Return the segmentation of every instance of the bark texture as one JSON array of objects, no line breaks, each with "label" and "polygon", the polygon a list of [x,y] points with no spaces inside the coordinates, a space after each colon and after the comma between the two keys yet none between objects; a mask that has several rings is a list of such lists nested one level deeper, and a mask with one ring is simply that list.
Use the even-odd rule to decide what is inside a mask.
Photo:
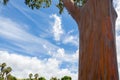
[{"label": "bark texture", "polygon": [[116,51],[115,38],[115,21],[117,17],[117,15],[114,9],[112,4],[112,0],[88,0],[86,4],[82,7],[81,8],[77,7],[69,0],[63,0],[65,6],[73,18],[74,18],[78,25],[80,35],[80,39],[79,56],[79,79],[77,80],[119,80],[118,74],[117,59]]}]

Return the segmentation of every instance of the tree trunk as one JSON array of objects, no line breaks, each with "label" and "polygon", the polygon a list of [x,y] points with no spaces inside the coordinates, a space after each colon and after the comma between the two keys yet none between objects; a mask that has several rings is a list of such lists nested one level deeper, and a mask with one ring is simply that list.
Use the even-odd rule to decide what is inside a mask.
[{"label": "tree trunk", "polygon": [[117,59],[116,51],[115,38],[115,21],[117,17],[117,15],[114,9],[112,4],[112,0],[87,0],[87,2],[80,8],[76,7],[70,0],[64,0],[63,2],[65,6],[71,15],[75,20],[77,23],[79,27],[80,42],[79,53],[79,79],[77,80],[119,80],[118,74]]}]

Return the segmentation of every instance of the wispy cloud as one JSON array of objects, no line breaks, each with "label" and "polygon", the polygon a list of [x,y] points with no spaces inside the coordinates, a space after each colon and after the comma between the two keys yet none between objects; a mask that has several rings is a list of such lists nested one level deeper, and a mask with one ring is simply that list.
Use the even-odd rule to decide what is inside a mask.
[{"label": "wispy cloud", "polygon": [[[16,47],[19,47],[19,50],[18,51],[22,50],[25,53],[31,54],[35,56],[36,55],[40,55],[41,53],[49,55],[52,57],[59,59],[62,61],[72,62],[76,62],[78,58],[78,51],[71,54],[66,53],[67,50],[62,49],[64,48],[59,48],[59,47],[55,45],[50,43],[50,42],[46,40],[36,36],[33,34],[29,33],[29,29],[27,29],[28,27],[27,25],[21,24],[18,23],[8,18],[2,17],[0,17],[0,37],[3,38],[8,41],[8,43],[14,44],[16,46],[14,47],[15,46],[10,46],[12,50],[16,49]],[[2,45],[3,47],[4,45],[5,44],[0,43],[1,45],[0,45],[2,49]],[[5,46],[9,46],[7,45],[5,45]],[[8,50],[9,52],[9,49]]]},{"label": "wispy cloud", "polygon": [[54,34],[54,38],[56,41],[60,41],[61,37],[64,33],[63,28],[62,30],[62,25],[61,18],[55,14],[51,15],[50,17],[55,19],[55,22],[51,25],[53,26],[52,33]]},{"label": "wispy cloud", "polygon": [[[57,49],[58,47],[53,44],[52,44],[48,41],[39,37],[35,36],[34,34],[30,34],[29,31],[25,30],[26,25],[17,23],[8,18],[0,17],[0,23],[1,21],[0,26],[0,37],[6,39],[11,43],[21,48],[22,49],[24,49],[24,51],[29,53],[32,54],[45,53],[49,53],[46,51],[50,51],[54,50],[53,51]],[[42,46],[45,45],[49,46],[49,48],[47,48],[47,49]]]}]

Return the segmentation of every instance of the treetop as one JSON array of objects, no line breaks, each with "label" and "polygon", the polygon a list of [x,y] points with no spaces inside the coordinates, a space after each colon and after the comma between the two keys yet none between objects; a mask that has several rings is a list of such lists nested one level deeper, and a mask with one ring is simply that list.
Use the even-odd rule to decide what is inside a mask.
[{"label": "treetop", "polygon": [[[43,8],[47,8],[51,6],[52,2],[52,0],[25,0],[25,4],[32,9],[36,8],[37,9]],[[62,13],[64,9],[64,5],[63,0],[59,0],[57,4],[56,5],[56,6],[59,10],[60,15]],[[76,6],[81,7],[86,1],[87,0],[71,0]],[[2,1],[5,6],[7,4],[9,0],[4,0]],[[0,2],[1,2],[1,1],[0,0]]]}]

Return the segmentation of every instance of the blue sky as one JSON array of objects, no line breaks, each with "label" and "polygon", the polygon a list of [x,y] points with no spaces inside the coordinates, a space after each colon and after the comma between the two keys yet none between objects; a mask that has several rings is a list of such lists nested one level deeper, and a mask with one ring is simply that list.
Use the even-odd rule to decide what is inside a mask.
[{"label": "blue sky", "polygon": [[[52,3],[54,4],[49,8],[48,9],[32,10],[29,8],[24,4],[24,0],[10,0],[9,4],[6,6],[0,5],[0,63],[5,62],[10,66],[13,68],[12,74],[19,78],[28,77],[29,72],[30,73],[39,73],[40,76],[44,76],[48,79],[53,76],[57,76],[59,78],[65,75],[73,76],[73,80],[77,80],[78,68],[78,41],[79,43],[77,25],[75,22],[67,12],[65,9],[62,15],[61,15],[57,12],[59,12],[55,5],[57,1]],[[115,5],[117,13],[118,13],[118,17],[116,25],[116,39],[118,58],[118,62],[120,62],[120,48],[119,50],[120,44],[120,5],[120,1],[118,0],[114,0]]]}]

